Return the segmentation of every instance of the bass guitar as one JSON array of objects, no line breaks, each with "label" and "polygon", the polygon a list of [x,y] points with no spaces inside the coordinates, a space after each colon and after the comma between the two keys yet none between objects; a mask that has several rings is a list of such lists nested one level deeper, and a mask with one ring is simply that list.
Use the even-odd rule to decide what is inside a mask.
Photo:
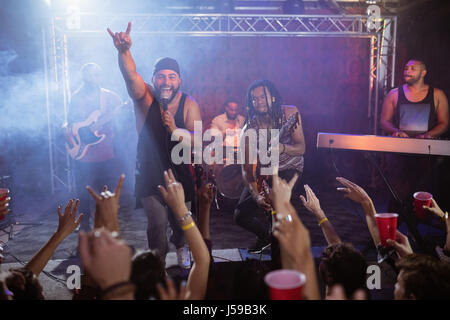
[{"label": "bass guitar", "polygon": [[66,129],[70,132],[64,135],[67,141],[65,146],[68,153],[73,160],[82,160],[86,155],[91,147],[99,144],[106,139],[106,134],[100,133],[99,132],[103,126],[112,120],[121,110],[125,105],[129,104],[130,100],[126,102],[114,109],[114,111],[107,114],[104,114],[98,109],[92,112],[84,121],[73,123],[70,129]]}]

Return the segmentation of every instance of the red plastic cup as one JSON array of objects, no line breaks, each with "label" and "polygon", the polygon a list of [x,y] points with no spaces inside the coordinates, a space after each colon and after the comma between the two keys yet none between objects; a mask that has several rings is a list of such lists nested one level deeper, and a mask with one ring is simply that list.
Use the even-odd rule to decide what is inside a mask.
[{"label": "red plastic cup", "polygon": [[[0,202],[5,200],[8,196],[9,192],[9,189],[1,188],[0,189]],[[0,215],[0,220],[3,220],[5,216],[4,215]]]},{"label": "red plastic cup", "polygon": [[430,207],[431,204],[432,194],[431,194],[427,192],[420,191],[415,193],[414,192],[413,198],[414,196],[414,203],[415,207],[416,215],[417,218],[422,220],[425,219],[427,213],[425,209],[423,209],[423,205],[424,206]]},{"label": "red plastic cup", "polygon": [[380,238],[381,245],[385,247],[389,245],[386,242],[387,239],[396,240],[397,220],[398,214],[394,213],[381,213],[375,215]]},{"label": "red plastic cup", "polygon": [[282,269],[280,270],[276,270],[268,273],[264,278],[265,283],[269,286],[270,290],[270,294],[271,300],[302,300],[302,288],[306,281],[306,276],[302,273],[298,271],[292,270]]}]

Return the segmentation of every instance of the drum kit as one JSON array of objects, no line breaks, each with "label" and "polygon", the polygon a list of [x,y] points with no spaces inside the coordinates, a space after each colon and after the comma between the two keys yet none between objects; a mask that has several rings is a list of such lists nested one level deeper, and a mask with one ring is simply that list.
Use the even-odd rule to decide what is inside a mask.
[{"label": "drum kit", "polygon": [[[203,181],[206,183],[212,183],[216,190],[216,197],[215,201],[216,209],[224,209],[236,205],[244,188],[244,181],[242,175],[242,171],[241,164],[238,164],[238,149],[233,147],[233,152],[229,152],[225,146],[223,146],[223,158],[219,161],[207,164],[204,160],[201,165],[196,165],[196,170],[197,188]],[[214,157],[214,151],[211,151],[212,156]]]}]

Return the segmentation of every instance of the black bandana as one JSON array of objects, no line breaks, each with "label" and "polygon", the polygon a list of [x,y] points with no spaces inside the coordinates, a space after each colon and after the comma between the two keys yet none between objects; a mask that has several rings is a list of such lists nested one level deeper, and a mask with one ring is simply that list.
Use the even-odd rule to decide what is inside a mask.
[{"label": "black bandana", "polygon": [[162,70],[171,70],[175,71],[180,77],[180,69],[177,61],[174,59],[167,57],[162,58],[158,59],[154,66],[153,71],[153,75]]}]

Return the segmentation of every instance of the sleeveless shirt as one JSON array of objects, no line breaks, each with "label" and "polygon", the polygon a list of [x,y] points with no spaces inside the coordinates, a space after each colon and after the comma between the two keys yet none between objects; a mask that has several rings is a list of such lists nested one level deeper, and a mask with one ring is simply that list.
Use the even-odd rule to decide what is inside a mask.
[{"label": "sleeveless shirt", "polygon": [[[164,170],[172,169],[175,177],[183,186],[185,193],[186,202],[193,200],[194,192],[193,178],[189,170],[189,164],[183,164],[175,165],[171,160],[170,155],[173,147],[180,142],[171,140],[171,136],[167,129],[163,124],[159,104],[155,98],[149,109],[143,128],[138,138],[137,150],[135,192],[137,199],[153,195],[161,195],[157,185],[165,186],[163,175]],[[184,108],[187,95],[183,92],[174,118],[177,128],[186,128],[184,121]]]},{"label": "sleeveless shirt", "polygon": [[424,133],[432,129],[437,123],[437,118],[434,101],[434,90],[432,86],[429,86],[428,92],[426,96],[423,100],[416,102],[409,101],[406,97],[402,86],[400,86],[398,90],[398,100],[394,115],[394,126],[395,126],[409,135],[414,136]]},{"label": "sleeveless shirt", "polygon": [[[302,155],[289,155],[285,152],[279,155],[279,163],[278,170],[281,171],[291,169],[293,169],[303,173],[304,163],[304,159]],[[286,130],[283,135],[279,137],[279,143],[289,145],[293,145],[294,143],[291,132],[291,130]],[[258,136],[260,128],[255,117],[249,121],[248,128],[256,129]],[[283,113],[281,127],[286,124],[287,120],[284,111]]]}]

